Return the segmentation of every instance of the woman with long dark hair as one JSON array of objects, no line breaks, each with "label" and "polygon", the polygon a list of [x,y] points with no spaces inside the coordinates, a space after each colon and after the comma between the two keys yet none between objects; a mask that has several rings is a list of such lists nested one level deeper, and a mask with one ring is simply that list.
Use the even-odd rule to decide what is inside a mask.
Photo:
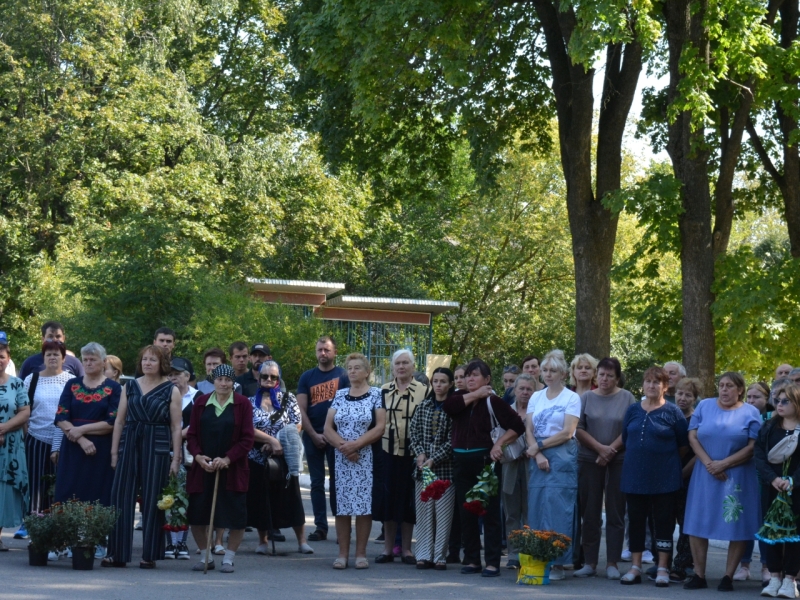
[{"label": "woman with long dark hair", "polygon": [[410,442],[412,453],[416,458],[416,468],[414,472],[417,520],[415,553],[418,569],[434,568],[438,570],[446,570],[446,556],[455,500],[455,488],[451,484],[440,499],[424,501],[420,497],[427,484],[423,480],[423,468],[428,467],[439,480],[453,480],[452,470],[451,419],[443,410],[444,401],[453,393],[454,379],[452,371],[444,366],[434,370],[431,379],[432,391],[415,412],[410,425]]}]

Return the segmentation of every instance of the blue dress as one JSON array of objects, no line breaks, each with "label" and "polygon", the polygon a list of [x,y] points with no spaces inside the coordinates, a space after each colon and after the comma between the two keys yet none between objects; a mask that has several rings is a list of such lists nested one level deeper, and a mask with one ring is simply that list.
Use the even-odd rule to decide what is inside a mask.
[{"label": "blue dress", "polygon": [[[4,443],[0,448],[0,527],[18,527],[28,510],[29,496],[29,482],[23,437],[23,430],[21,428],[6,434]],[[6,422],[14,417],[19,409],[29,404],[22,379],[9,376],[8,381],[0,386],[0,423]]]},{"label": "blue dress", "polygon": [[[727,470],[727,481],[721,481],[713,477],[699,460],[695,463],[690,482],[683,530],[686,534],[707,539],[734,541],[751,541],[761,524],[760,490],[753,458],[747,462]],[[708,398],[699,403],[690,421],[689,430],[696,430],[698,440],[712,460],[721,460],[744,448],[750,440],[757,438],[761,424],[760,414],[755,407],[746,403],[735,409],[727,410],[720,408],[716,398]]]},{"label": "blue dress", "polygon": [[[77,442],[71,442],[65,435],[62,441],[56,479],[54,499],[59,502],[64,502],[74,497],[79,500],[87,502],[97,501],[106,506],[111,506],[111,490],[114,478],[114,470],[111,466],[111,448],[112,436],[110,432],[105,435],[90,435],[84,436],[95,445],[96,453],[88,456]],[[117,412],[121,393],[121,385],[107,378],[97,388],[87,388],[83,382],[83,377],[77,377],[67,382],[61,396],[55,419],[56,424],[62,421],[70,421],[75,427],[104,421],[113,427]]]}]

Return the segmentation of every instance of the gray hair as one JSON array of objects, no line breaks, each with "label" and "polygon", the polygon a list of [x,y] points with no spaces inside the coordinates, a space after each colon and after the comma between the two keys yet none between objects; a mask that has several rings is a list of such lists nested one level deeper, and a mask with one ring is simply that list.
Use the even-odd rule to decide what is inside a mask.
[{"label": "gray hair", "polygon": [[411,363],[415,365],[415,358],[411,350],[407,348],[401,348],[395,352],[392,356],[391,364],[393,365],[402,355],[407,354]]},{"label": "gray hair", "polygon": [[663,369],[667,369],[668,366],[676,366],[678,369],[681,377],[686,377],[687,373],[685,367],[680,363],[676,361],[668,361],[663,365]]},{"label": "gray hair", "polygon": [[536,381],[532,375],[525,373],[521,373],[516,379],[514,383],[514,390],[518,386],[520,382],[529,382],[535,390],[536,386]]},{"label": "gray hair", "polygon": [[564,355],[563,351],[559,349],[554,349],[548,353],[541,362],[539,366],[543,369],[546,365],[556,368],[562,375],[562,379],[566,379],[569,371]]},{"label": "gray hair", "polygon": [[94,342],[90,342],[81,348],[81,356],[94,356],[98,357],[101,361],[105,361],[107,356],[106,350],[103,346],[98,343]]},{"label": "gray hair", "polygon": [[789,372],[788,377],[790,378],[800,374],[800,367],[795,367]]},{"label": "gray hair", "polygon": [[277,368],[279,375],[281,372],[280,367],[276,361],[272,360],[267,360],[261,364],[260,368],[259,373],[264,373],[268,370],[272,368]]}]

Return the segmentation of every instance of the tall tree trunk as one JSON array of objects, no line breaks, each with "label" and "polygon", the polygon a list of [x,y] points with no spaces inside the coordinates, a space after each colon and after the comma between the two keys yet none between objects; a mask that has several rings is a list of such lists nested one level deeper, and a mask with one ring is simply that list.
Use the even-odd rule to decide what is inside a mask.
[{"label": "tall tree trunk", "polygon": [[[708,152],[704,144],[702,127],[692,131],[692,114],[684,110],[669,125],[667,150],[670,156],[676,176],[682,183],[681,196],[684,211],[680,218],[683,316],[682,330],[683,350],[683,362],[689,375],[700,378],[706,394],[714,390],[715,359],[715,334],[711,310],[713,301],[712,286],[714,279],[714,257],[712,231],[711,198],[708,171]],[[710,50],[707,33],[703,22],[707,9],[707,0],[672,0],[664,3],[669,49],[669,102],[673,102],[679,95],[678,87],[683,79],[679,64],[682,53],[693,45],[699,52],[699,56],[708,61]]]},{"label": "tall tree trunk", "polygon": [[605,193],[619,189],[621,178],[621,148],[625,125],[642,68],[642,49],[638,43],[608,45],[607,63],[598,133],[596,195],[592,186],[592,125],[594,113],[593,90],[594,70],[572,62],[567,51],[570,38],[577,23],[573,10],[560,11],[558,2],[538,0],[534,4],[545,35],[556,100],[562,165],[567,187],[567,205],[571,232],[576,285],[576,351],[590,353],[600,358],[610,354],[610,275],[618,221],[618,217],[603,207],[601,200]]}]

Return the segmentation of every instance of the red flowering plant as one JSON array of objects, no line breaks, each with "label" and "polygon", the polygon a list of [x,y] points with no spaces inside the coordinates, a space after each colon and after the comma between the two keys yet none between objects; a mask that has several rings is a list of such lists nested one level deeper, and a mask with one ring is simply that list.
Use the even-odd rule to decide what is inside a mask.
[{"label": "red flowering plant", "polygon": [[451,481],[438,479],[433,471],[428,467],[426,466],[422,468],[422,476],[423,482],[426,486],[420,494],[420,498],[422,502],[427,502],[430,500],[437,500],[441,499],[446,491],[451,485]]},{"label": "red flowering plant", "polygon": [[163,527],[164,530],[175,532],[188,530],[187,518],[188,498],[186,491],[186,473],[182,468],[177,476],[171,476],[168,484],[162,491],[162,495],[157,504],[158,508],[166,513],[166,523]]},{"label": "red flowering plant", "polygon": [[466,493],[466,500],[463,505],[466,510],[477,516],[481,516],[485,515],[490,498],[497,495],[499,490],[499,481],[497,476],[494,471],[494,463],[485,466],[477,479],[477,483]]}]

